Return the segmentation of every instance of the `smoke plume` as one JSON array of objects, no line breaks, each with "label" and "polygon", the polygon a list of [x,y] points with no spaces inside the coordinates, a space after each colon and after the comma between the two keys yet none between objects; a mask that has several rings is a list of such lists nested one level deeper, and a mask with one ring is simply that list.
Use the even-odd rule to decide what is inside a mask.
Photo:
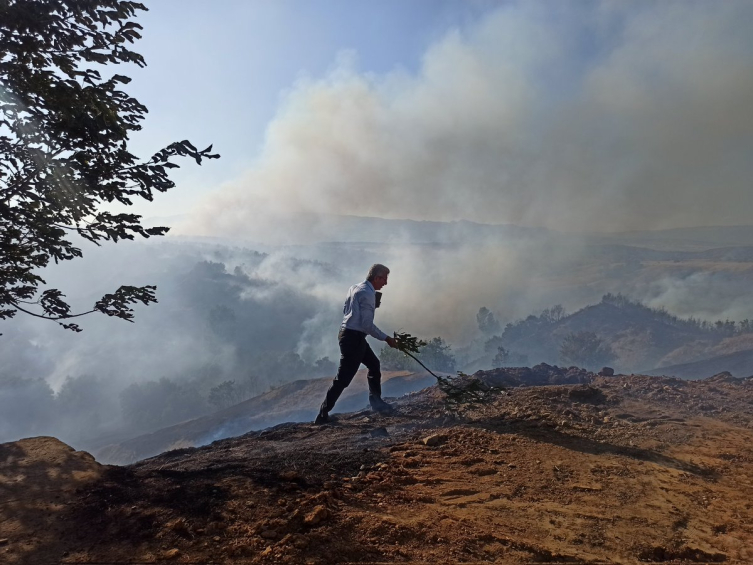
[{"label": "smoke plume", "polygon": [[[658,2],[514,2],[499,8],[473,27],[453,30],[427,49],[417,73],[399,70],[383,75],[359,72],[356,53],[343,53],[327,76],[302,78],[289,90],[267,130],[265,146],[245,175],[211,194],[182,228],[185,233],[252,237],[285,241],[311,237],[326,219],[316,214],[512,223],[564,230],[618,230],[746,223],[753,199],[748,183],[753,171],[753,111],[753,36],[750,31],[753,3],[731,0],[719,3],[684,1]],[[298,212],[313,213],[303,218],[290,216]]]}]

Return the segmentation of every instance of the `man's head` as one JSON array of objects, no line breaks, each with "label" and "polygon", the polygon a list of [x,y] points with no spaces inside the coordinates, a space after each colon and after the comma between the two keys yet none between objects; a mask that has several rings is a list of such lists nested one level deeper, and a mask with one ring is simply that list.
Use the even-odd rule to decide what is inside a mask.
[{"label": "man's head", "polygon": [[374,264],[370,269],[367,276],[367,279],[377,291],[384,287],[387,284],[390,271],[387,267],[381,264]]}]

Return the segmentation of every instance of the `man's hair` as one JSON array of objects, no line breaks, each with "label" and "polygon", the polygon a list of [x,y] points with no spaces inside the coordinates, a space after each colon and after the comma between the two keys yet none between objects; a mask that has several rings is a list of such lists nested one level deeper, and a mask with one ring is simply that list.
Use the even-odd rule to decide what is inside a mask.
[{"label": "man's hair", "polygon": [[389,268],[384,265],[380,264],[373,264],[369,270],[367,277],[367,281],[373,281],[374,278],[378,276],[387,276],[390,272]]}]

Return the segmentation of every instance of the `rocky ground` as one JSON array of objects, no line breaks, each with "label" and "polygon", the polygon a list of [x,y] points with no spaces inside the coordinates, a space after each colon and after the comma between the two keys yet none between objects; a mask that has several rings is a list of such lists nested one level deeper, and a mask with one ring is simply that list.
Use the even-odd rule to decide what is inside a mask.
[{"label": "rocky ground", "polygon": [[448,414],[441,391],[434,387],[400,398],[396,415],[382,416],[366,412],[345,414],[333,425],[286,424],[197,448],[177,450],[126,467],[104,466],[48,437],[0,445],[0,561],[10,563],[100,562],[115,563],[166,561],[200,563],[520,563],[753,562],[753,379],[736,379],[723,374],[699,382],[644,376],[599,377],[582,371],[540,366],[533,369],[507,369],[473,375],[488,384],[506,387],[480,406]]}]

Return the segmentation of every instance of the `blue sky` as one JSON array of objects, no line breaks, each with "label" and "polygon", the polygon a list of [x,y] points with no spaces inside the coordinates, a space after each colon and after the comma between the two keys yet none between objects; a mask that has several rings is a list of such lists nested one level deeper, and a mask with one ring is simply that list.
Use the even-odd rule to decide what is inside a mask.
[{"label": "blue sky", "polygon": [[195,0],[160,0],[146,3],[149,10],[137,19],[144,26],[143,37],[134,47],[148,61],[146,69],[133,69],[130,92],[150,109],[142,133],[134,137],[134,148],[143,156],[175,140],[186,138],[203,147],[211,143],[223,157],[200,168],[187,164],[173,176],[180,186],[166,195],[158,195],[152,204],[137,205],[136,210],[146,216],[166,216],[187,212],[205,190],[241,175],[260,151],[266,127],[275,115],[281,97],[301,76],[319,77],[333,67],[340,52],[350,51],[356,54],[359,71],[384,74],[400,67],[414,73],[426,48],[452,28],[461,28],[475,22],[501,3],[482,0],[382,0],[375,2],[360,0],[218,0],[211,3]]}]

